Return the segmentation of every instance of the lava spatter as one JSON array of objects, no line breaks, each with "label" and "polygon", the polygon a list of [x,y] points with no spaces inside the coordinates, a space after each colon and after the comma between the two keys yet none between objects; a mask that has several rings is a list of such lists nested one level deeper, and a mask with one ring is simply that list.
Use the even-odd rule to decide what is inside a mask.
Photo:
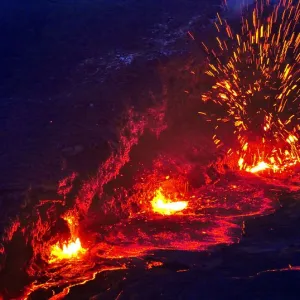
[{"label": "lava spatter", "polygon": [[[245,12],[242,18],[242,28],[236,32],[228,22],[219,15],[214,24],[216,29],[216,47],[212,50],[203,43],[204,49],[208,55],[208,68],[206,73],[212,82],[211,89],[202,95],[202,100],[206,103],[210,102],[214,104],[214,111],[205,111],[198,112],[210,122],[213,122],[215,129],[213,140],[217,148],[226,147],[228,156],[233,155],[237,157],[236,165],[239,169],[254,173],[268,172],[277,173],[282,172],[300,162],[299,141],[299,99],[300,93],[299,84],[300,40],[298,31],[300,10],[299,2],[289,0],[279,1],[259,0]],[[234,145],[231,145],[231,140],[233,135]],[[213,117],[215,111],[219,112]]]}]

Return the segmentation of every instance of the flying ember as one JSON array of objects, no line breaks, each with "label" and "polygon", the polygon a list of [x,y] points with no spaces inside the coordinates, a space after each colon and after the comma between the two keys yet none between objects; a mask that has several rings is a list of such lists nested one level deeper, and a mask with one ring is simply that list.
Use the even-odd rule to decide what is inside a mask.
[{"label": "flying ember", "polygon": [[151,201],[153,212],[158,213],[164,215],[171,215],[181,211],[187,208],[189,202],[185,201],[176,201],[174,202],[164,196],[162,192],[162,189],[158,189],[157,191],[156,189],[156,194],[153,200]]},{"label": "flying ember", "polygon": [[[227,146],[228,155],[236,155],[238,159],[238,165],[241,170],[254,173],[266,170],[281,172],[300,162],[299,137],[299,99],[300,91],[298,83],[300,79],[299,65],[300,59],[299,47],[300,43],[300,35],[298,31],[300,12],[300,2],[288,0],[279,1],[275,4],[268,0],[262,0],[256,2],[252,12],[246,12],[242,19],[242,28],[240,32],[234,34],[234,29],[223,19],[219,15],[214,24],[217,31],[216,43],[217,47],[211,50],[203,43],[202,44],[208,56],[208,68],[206,72],[212,83],[211,89],[202,95],[202,99],[205,103],[209,102],[224,109],[213,108],[220,113],[216,115],[200,112],[206,116],[209,122],[215,121],[215,132],[213,140],[217,147]],[[233,132],[234,141],[229,141],[228,132]]]}]

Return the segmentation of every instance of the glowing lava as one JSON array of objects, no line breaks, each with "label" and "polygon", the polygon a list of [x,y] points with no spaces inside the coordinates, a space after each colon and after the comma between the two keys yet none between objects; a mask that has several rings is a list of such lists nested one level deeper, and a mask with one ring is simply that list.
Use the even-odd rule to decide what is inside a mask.
[{"label": "glowing lava", "polygon": [[87,251],[82,246],[79,238],[78,238],[74,241],[64,242],[62,246],[62,248],[59,242],[51,247],[51,251],[49,263],[53,263],[62,260],[67,259],[78,258]]},{"label": "glowing lava", "polygon": [[[275,170],[274,171],[278,169],[278,167],[276,165],[272,166],[267,163],[263,161],[261,161],[256,165],[252,167],[247,166],[245,169],[245,171],[252,173],[256,173],[267,170],[271,169]],[[244,167],[244,159],[242,158],[240,158],[239,163],[240,169],[243,169]]]},{"label": "glowing lava", "polygon": [[50,254],[49,263],[53,263],[58,261],[67,259],[80,258],[86,251],[86,249],[82,247],[80,239],[77,236],[78,221],[78,217],[75,211],[68,211],[62,218],[66,221],[70,231],[71,237],[71,238],[68,242],[66,241],[62,243],[58,242],[54,245],[51,247]]},{"label": "glowing lava", "polygon": [[270,167],[267,163],[263,162],[261,162],[256,166],[251,168],[247,168],[246,170],[252,173],[256,173],[267,169],[270,169]]},{"label": "glowing lava", "polygon": [[164,215],[171,215],[181,211],[187,208],[189,202],[185,201],[178,201],[174,202],[164,196],[162,192],[162,189],[158,189],[154,198],[151,202],[152,206],[153,212],[158,213]]}]

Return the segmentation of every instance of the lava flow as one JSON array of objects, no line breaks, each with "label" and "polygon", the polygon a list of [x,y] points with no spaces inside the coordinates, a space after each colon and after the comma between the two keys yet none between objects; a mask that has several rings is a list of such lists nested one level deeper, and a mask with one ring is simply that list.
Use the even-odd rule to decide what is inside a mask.
[{"label": "lava flow", "polygon": [[[214,116],[214,112],[199,112],[209,120],[215,122],[215,128],[216,132],[213,139],[217,147],[227,146],[227,156],[236,155],[239,169],[254,173],[268,170],[274,172],[281,172],[299,163],[300,159],[299,142],[299,101],[300,91],[299,86],[300,74],[299,70],[300,54],[299,49],[300,41],[299,28],[300,6],[299,1],[281,0],[275,4],[268,0],[259,0],[251,12],[246,11],[242,19],[242,30],[236,33],[226,20],[222,19],[219,14],[215,24],[217,32],[216,42],[218,47],[211,50],[203,42],[202,44],[208,55],[208,69],[205,73],[212,79],[212,89],[202,95],[202,99],[205,103],[210,102],[217,106],[213,110],[219,112],[218,105],[223,110]],[[234,133],[234,146],[226,145],[231,138],[228,133]]]},{"label": "lava flow", "polygon": [[[106,202],[85,219],[80,222],[78,211],[73,208],[66,211],[61,218],[65,226],[59,225],[58,212],[65,203],[46,201],[38,204],[30,218],[30,224],[26,224],[27,217],[13,224],[8,230],[6,243],[24,237],[33,249],[33,255],[26,266],[25,270],[31,283],[24,284],[22,299],[26,299],[38,293],[44,293],[44,297],[50,299],[62,299],[76,286],[82,285],[99,277],[102,272],[129,268],[132,263],[131,258],[138,257],[143,261],[143,257],[160,250],[202,251],[219,244],[231,244],[239,241],[242,228],[238,224],[240,218],[266,214],[274,211],[276,201],[265,194],[267,186],[261,182],[258,189],[256,178],[246,178],[224,174],[217,184],[204,184],[200,187],[187,186],[188,178],[193,164],[175,158],[159,157],[154,162],[152,170],[138,175],[136,185],[125,193],[121,190],[112,196],[106,195]],[[112,213],[118,217],[113,223],[104,221]],[[66,228],[58,233],[58,228]],[[146,261],[144,268],[148,268]],[[13,287],[8,290],[12,293]]]}]

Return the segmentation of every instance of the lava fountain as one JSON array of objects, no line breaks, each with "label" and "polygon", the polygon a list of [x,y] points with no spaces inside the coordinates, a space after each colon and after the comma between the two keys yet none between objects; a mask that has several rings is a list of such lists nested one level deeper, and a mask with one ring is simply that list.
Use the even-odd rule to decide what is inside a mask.
[{"label": "lava fountain", "polygon": [[[254,173],[268,170],[274,172],[281,172],[300,162],[299,147],[299,101],[300,91],[299,86],[300,74],[299,70],[300,54],[299,50],[300,41],[299,28],[300,6],[299,1],[281,0],[275,4],[268,0],[259,0],[252,6],[252,11],[246,11],[242,19],[242,30],[235,33],[233,28],[219,15],[214,24],[217,31],[216,47],[211,49],[202,42],[204,49],[208,55],[208,68],[206,72],[212,83],[211,89],[202,95],[202,101],[213,104],[213,112],[209,111],[199,112],[215,124],[215,133],[213,140],[217,147],[226,146],[227,156],[236,155],[239,169]],[[229,132],[233,134],[234,146],[227,144],[231,138]]]}]

